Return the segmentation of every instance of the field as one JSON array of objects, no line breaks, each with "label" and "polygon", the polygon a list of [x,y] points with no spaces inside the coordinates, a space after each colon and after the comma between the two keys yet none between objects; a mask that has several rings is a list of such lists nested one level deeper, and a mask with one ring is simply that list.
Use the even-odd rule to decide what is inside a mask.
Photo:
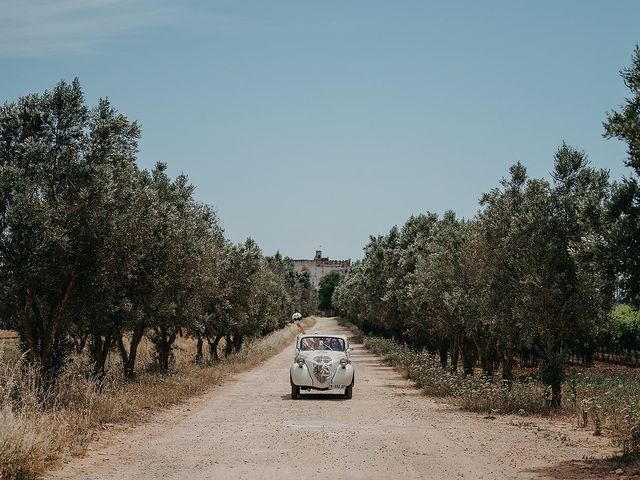
[{"label": "field", "polygon": [[[8,478],[27,478],[42,472],[62,459],[83,453],[90,441],[94,439],[101,429],[110,428],[115,423],[137,424],[153,418],[159,410],[173,405],[223,382],[227,376],[252,367],[281,350],[300,331],[296,325],[289,325],[283,329],[247,344],[240,352],[217,364],[194,365],[196,341],[188,338],[178,338],[173,368],[170,374],[162,375],[152,371],[153,360],[151,344],[146,341],[140,347],[140,372],[134,381],[125,381],[121,374],[119,358],[115,353],[111,356],[103,389],[98,392],[95,382],[85,374],[90,369],[85,357],[76,355],[52,391],[42,398],[36,387],[36,375],[28,370],[20,360],[17,340],[4,340],[0,342],[0,470]],[[312,317],[302,323],[308,327],[316,320]]]}]

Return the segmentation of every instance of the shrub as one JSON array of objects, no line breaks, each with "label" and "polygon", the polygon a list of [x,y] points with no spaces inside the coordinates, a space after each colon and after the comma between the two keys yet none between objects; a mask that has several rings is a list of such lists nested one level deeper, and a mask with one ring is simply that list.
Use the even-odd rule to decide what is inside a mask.
[{"label": "shrub", "polygon": [[548,407],[544,401],[544,388],[540,383],[534,382],[523,383],[502,381],[495,378],[480,376],[465,376],[442,368],[438,358],[426,351],[417,352],[405,345],[401,345],[393,340],[368,336],[363,339],[366,346],[373,352],[383,357],[386,362],[396,367],[409,379],[414,381],[426,394],[438,397],[447,397],[466,410],[478,412],[492,412],[511,413],[523,410],[533,413],[548,412]]},{"label": "shrub", "polygon": [[[367,348],[400,371],[405,377],[415,382],[427,395],[444,398],[465,410],[486,413],[532,413],[545,414],[553,411],[545,398],[546,388],[538,379],[529,377],[511,382],[480,376],[465,376],[442,368],[438,358],[424,350],[419,352],[390,339],[365,335],[363,340]],[[607,434],[615,445],[619,446],[626,457],[634,459],[640,457],[640,379],[635,372],[604,372],[584,369],[580,371],[573,370],[565,382],[572,394],[562,402],[563,411],[576,416],[581,427],[592,429],[595,435]]]},{"label": "shrub", "polygon": [[[118,359],[114,357],[104,380],[99,383],[90,376],[91,364],[85,356],[76,356],[61,373],[56,386],[43,392],[39,386],[39,372],[20,355],[17,346],[0,346],[0,478],[31,478],[44,471],[49,463],[58,458],[82,453],[95,434],[97,427],[116,421],[136,422],[144,419],[145,414],[175,404],[220,382],[224,376],[251,367],[277,353],[300,332],[296,325],[289,325],[270,334],[247,342],[239,352],[217,364],[195,365],[196,342],[192,339],[179,338],[175,352],[175,366],[170,374],[162,375],[147,368],[133,381],[124,380]],[[153,365],[153,346],[145,340],[141,346],[141,361],[146,367]],[[316,322],[312,316],[301,322],[303,327],[310,327]]]}]

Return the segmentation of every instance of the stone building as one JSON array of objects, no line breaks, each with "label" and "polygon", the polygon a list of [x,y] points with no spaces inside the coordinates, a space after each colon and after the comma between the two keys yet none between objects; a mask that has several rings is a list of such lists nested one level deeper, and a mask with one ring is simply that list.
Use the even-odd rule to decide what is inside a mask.
[{"label": "stone building", "polygon": [[327,257],[322,257],[322,251],[317,249],[314,259],[310,260],[293,260],[295,270],[300,273],[305,272],[309,272],[311,282],[314,287],[318,288],[320,280],[322,277],[334,271],[338,271],[341,273],[346,273],[351,264],[351,260],[331,260]]}]

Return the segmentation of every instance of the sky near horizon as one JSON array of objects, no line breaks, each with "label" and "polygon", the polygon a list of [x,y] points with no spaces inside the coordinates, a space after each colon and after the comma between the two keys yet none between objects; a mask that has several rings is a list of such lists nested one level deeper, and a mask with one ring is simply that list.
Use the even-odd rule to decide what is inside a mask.
[{"label": "sky near horizon", "polygon": [[311,258],[318,247],[331,259],[359,258],[370,234],[383,234],[415,213],[453,209],[467,219],[476,213],[479,195],[495,186],[516,160],[525,163],[531,176],[544,176],[551,170],[554,151],[563,141],[586,152],[594,166],[608,169],[614,179],[629,173],[624,166],[625,144],[602,138],[605,113],[621,104],[628,94],[618,70],[629,65],[635,44],[640,43],[640,1],[384,1],[366,0],[311,2],[304,1],[34,0],[0,0],[0,102],[16,100],[19,96],[52,88],[58,80],[79,77],[89,105],[106,96],[118,110],[142,124],[139,165],[150,169],[156,161],[168,162],[170,174],[186,173],[197,188],[196,199],[215,206],[229,239],[238,242],[251,235],[268,255],[278,251],[294,258]]}]

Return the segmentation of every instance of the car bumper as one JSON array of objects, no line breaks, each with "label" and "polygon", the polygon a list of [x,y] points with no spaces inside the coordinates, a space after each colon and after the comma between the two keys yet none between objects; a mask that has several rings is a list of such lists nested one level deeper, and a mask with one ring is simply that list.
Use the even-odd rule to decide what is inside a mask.
[{"label": "car bumper", "polygon": [[344,388],[353,382],[354,372],[353,366],[349,364],[344,367],[338,366],[330,382],[323,384],[314,383],[311,373],[306,365],[300,366],[296,363],[291,366],[290,371],[290,379],[293,384],[305,388],[311,388],[321,390],[328,390],[336,388]]}]

